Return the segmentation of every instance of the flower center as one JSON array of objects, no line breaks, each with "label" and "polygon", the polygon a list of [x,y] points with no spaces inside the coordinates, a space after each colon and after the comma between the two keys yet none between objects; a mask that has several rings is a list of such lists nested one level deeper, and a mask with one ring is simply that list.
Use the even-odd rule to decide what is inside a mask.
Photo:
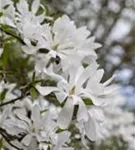
[{"label": "flower center", "polygon": [[53,50],[57,51],[58,50],[59,44],[55,44],[57,45],[53,45],[52,48]]},{"label": "flower center", "polygon": [[77,87],[73,86],[69,93],[69,95],[74,95],[75,94],[75,90],[76,88]]}]

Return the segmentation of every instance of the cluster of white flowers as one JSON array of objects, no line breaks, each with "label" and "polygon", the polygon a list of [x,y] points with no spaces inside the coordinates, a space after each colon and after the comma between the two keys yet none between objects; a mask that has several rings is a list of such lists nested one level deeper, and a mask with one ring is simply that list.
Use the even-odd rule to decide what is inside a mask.
[{"label": "cluster of white flowers", "polygon": [[[24,94],[20,89],[15,88],[17,84],[9,84],[1,81],[0,93],[3,95],[0,112],[0,132],[4,148],[24,150],[72,150],[70,138],[71,134],[69,131],[71,125],[79,131],[83,144],[87,147],[85,139],[86,137],[92,141],[94,141],[103,136],[104,118],[103,110],[108,104],[114,95],[116,89],[115,85],[109,86],[113,78],[103,83],[101,81],[104,73],[103,69],[98,69],[98,65],[96,61],[97,57],[95,50],[101,46],[101,45],[95,42],[95,38],[91,36],[90,31],[85,27],[77,28],[74,23],[68,16],[64,15],[56,19],[46,16],[44,7],[40,4],[40,0],[34,0],[30,7],[26,0],[21,0],[15,4],[10,0],[0,0],[0,25],[2,34],[7,36],[4,27],[7,26],[11,28],[15,31],[15,36],[21,43],[21,48],[25,55],[29,55],[32,59],[32,63],[34,60],[34,67],[33,72],[29,73],[29,77],[32,78],[34,73],[34,77],[39,81],[34,83],[33,88],[37,91],[39,95],[37,99],[33,99],[29,92]],[[49,87],[46,83],[49,79],[50,84]],[[45,81],[45,84],[41,84],[40,80]],[[23,88],[28,90],[29,85]],[[56,107],[56,103],[58,103],[60,107]],[[53,110],[51,103],[53,103]],[[3,51],[1,47],[1,53]]]}]

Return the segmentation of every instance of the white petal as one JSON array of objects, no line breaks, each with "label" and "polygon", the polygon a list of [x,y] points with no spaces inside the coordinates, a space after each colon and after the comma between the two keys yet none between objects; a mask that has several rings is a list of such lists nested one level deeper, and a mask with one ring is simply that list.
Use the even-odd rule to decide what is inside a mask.
[{"label": "white petal", "polygon": [[106,99],[95,96],[93,96],[91,95],[90,97],[94,105],[99,106],[103,106],[107,103],[106,100]]},{"label": "white petal", "polygon": [[23,146],[19,141],[15,140],[11,142],[11,143],[17,147],[19,148],[17,149],[23,149]]},{"label": "white petal", "polygon": [[104,72],[104,70],[102,69],[98,70],[97,71],[93,77],[92,80],[93,82],[98,83],[100,82],[103,76]]},{"label": "white petal", "polygon": [[98,67],[99,66],[95,63],[92,64],[86,68],[84,70],[80,77],[79,76],[78,84],[81,85],[89,78],[90,78],[95,74],[96,70]]},{"label": "white petal", "polygon": [[92,116],[93,116],[95,120],[99,122],[103,122],[105,119],[105,117],[102,109],[98,108],[100,107],[91,106],[89,110],[89,112],[91,115]]},{"label": "white petal", "polygon": [[79,107],[77,115],[77,120],[80,121],[82,120],[87,121],[88,119],[88,112],[86,107],[83,101],[81,99],[79,102]]},{"label": "white petal", "polygon": [[37,141],[38,140],[34,137],[33,136],[27,150],[36,150],[38,146]]},{"label": "white petal", "polygon": [[108,96],[114,95],[118,94],[119,96],[119,93],[120,89],[122,88],[116,85],[112,85],[107,87],[106,87],[104,91],[103,95]]},{"label": "white petal", "polygon": [[19,112],[16,114],[18,118],[24,121],[29,124],[31,124],[30,120],[23,114],[20,112],[22,111]]},{"label": "white petal", "polygon": [[73,66],[73,68],[72,66],[69,70],[69,83],[71,86],[71,87],[75,85],[76,83],[75,84],[76,80],[78,74],[76,73],[80,73],[79,74],[83,71],[83,67],[82,66],[78,68]]},{"label": "white petal", "polygon": [[75,53],[73,54],[71,54],[71,50],[67,55],[63,55],[62,57],[62,55],[60,56],[61,60],[62,67],[63,71],[65,71],[71,67],[76,66],[78,66],[78,68],[81,64],[82,57],[78,56],[80,55],[75,55]]},{"label": "white petal", "polygon": [[109,85],[113,80],[114,80],[115,76],[114,74],[112,77],[102,84],[105,86]]},{"label": "white petal", "polygon": [[49,76],[50,76],[56,80],[58,81],[63,80],[63,77],[58,74],[56,74],[53,70],[53,66],[51,64],[50,67],[46,69],[45,67],[44,69],[44,73],[48,75]]},{"label": "white petal", "polygon": [[66,148],[64,147],[59,150],[74,150],[74,148],[68,147]]},{"label": "white petal", "polygon": [[90,116],[89,115],[89,120],[84,124],[85,126],[85,131],[87,136],[90,140],[95,141],[96,139],[96,127],[95,120]]},{"label": "white petal", "polygon": [[55,94],[57,98],[57,100],[61,103],[66,99],[67,95],[65,92],[56,92]]},{"label": "white petal", "polygon": [[42,23],[43,22],[45,18],[45,14],[42,14],[35,17],[37,18],[39,23]]},{"label": "white petal", "polygon": [[65,129],[68,127],[72,119],[73,113],[74,108],[73,101],[72,99],[68,98],[64,106],[59,115],[58,122],[58,123],[60,127],[60,128]]},{"label": "white petal", "polygon": [[20,141],[25,145],[27,146],[31,143],[32,137],[32,135],[28,134],[22,139],[24,140]]},{"label": "white petal", "polygon": [[[89,30],[88,31],[86,26],[85,26],[83,26],[77,29],[77,37],[78,35],[81,40],[86,40],[89,35],[90,37],[91,32]],[[81,35],[83,36],[80,36]]]},{"label": "white petal", "polygon": [[37,12],[40,5],[40,0],[34,0],[32,4],[32,12],[35,14]]},{"label": "white petal", "polygon": [[65,142],[67,142],[70,136],[70,133],[66,131],[58,134],[58,139],[56,147],[55,146],[54,150],[60,150],[60,149]]},{"label": "white petal", "polygon": [[23,14],[28,12],[28,4],[26,0],[21,0],[21,2],[20,0],[18,4],[17,2],[17,8],[20,13]]},{"label": "white petal", "polygon": [[55,87],[51,87],[47,86],[48,87],[37,85],[36,86],[37,91],[38,90],[41,95],[45,96],[51,93],[52,92],[57,91],[59,90]]},{"label": "white petal", "polygon": [[33,46],[22,46],[22,49],[24,53],[29,54],[35,54],[38,48],[37,48]]},{"label": "white petal", "polygon": [[69,17],[66,15],[61,16],[63,17],[58,18],[55,22],[53,26],[53,32],[57,35],[55,36],[56,38],[55,37],[56,42],[59,42],[60,40],[61,44],[65,38],[68,38],[66,37],[70,34],[73,34],[73,32],[76,28],[73,21],[71,21]]},{"label": "white petal", "polygon": [[35,130],[40,128],[40,124],[41,126],[40,121],[40,111],[38,105],[35,105],[32,109],[32,118],[31,118],[33,121],[35,128]]}]

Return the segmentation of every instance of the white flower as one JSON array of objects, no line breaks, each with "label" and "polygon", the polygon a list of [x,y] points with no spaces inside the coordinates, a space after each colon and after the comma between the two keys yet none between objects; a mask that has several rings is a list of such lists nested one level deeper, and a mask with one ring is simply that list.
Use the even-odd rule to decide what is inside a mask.
[{"label": "white flower", "polygon": [[[69,147],[68,146],[66,143],[69,142],[70,134],[70,132],[66,131],[62,131],[64,132],[58,133],[55,135],[54,134],[55,138],[53,142],[53,145],[49,145],[50,148],[54,150],[73,150],[73,148]],[[39,146],[39,149],[42,150],[48,150],[48,144],[44,143],[41,142]]]},{"label": "white flower", "polygon": [[[54,22],[53,27],[48,24],[43,24],[42,27],[39,25],[39,21],[33,19],[34,23],[31,25],[32,18],[31,21],[25,21],[24,22],[23,29],[26,25],[26,30],[21,31],[23,35],[23,31],[26,35],[24,34],[25,39],[25,43],[28,45],[26,47],[25,45],[26,51],[24,52],[33,54],[35,52],[39,49],[42,48],[42,49],[46,49],[49,53],[45,54],[51,58],[59,58],[62,69],[65,70],[72,66],[77,66],[81,65],[81,61],[87,56],[88,57],[92,57],[96,60],[97,56],[94,50],[100,47],[100,45],[94,42],[95,38],[94,37],[88,38],[90,36],[90,32],[85,28],[87,27],[82,27],[77,29],[73,21],[70,20],[68,16],[64,15],[63,16],[59,18]],[[29,35],[29,39],[33,40],[38,41],[36,46],[33,46],[29,40],[28,41],[27,34],[30,33]],[[33,48],[33,51],[28,50]],[[29,18],[27,15],[26,19],[28,19]],[[27,23],[27,22],[28,22],[28,26]]]},{"label": "white flower", "polygon": [[60,18],[57,19],[54,23],[53,27],[51,28],[50,26],[46,25],[43,26],[43,27],[45,31],[43,37],[44,35],[44,45],[43,43],[44,48],[48,49],[49,51],[50,56],[54,57],[54,59],[57,55],[61,60],[63,70],[64,69],[68,68],[69,66],[76,65],[80,65],[81,60],[86,56],[91,56],[91,55],[96,58],[96,53],[93,51],[97,48],[101,46],[100,45],[96,43],[94,43],[94,38],[89,38],[87,37],[91,34],[90,33],[86,28],[87,27],[82,27],[77,29],[73,21],[70,20],[68,16],[65,15]]},{"label": "white flower", "polygon": [[[57,150],[73,150],[73,148],[69,147],[71,134],[68,129],[72,123],[78,128],[84,145],[86,146],[85,135],[92,141],[99,139],[104,139],[104,135],[109,136],[106,130],[103,126],[109,130],[121,124],[119,132],[117,130],[109,135],[122,135],[124,140],[128,140],[133,146],[132,141],[133,137],[132,134],[134,126],[133,121],[134,117],[129,112],[125,113],[121,109],[115,108],[115,101],[110,104],[114,105],[106,107],[115,96],[113,92],[117,87],[109,85],[113,79],[113,77],[102,84],[102,79],[104,72],[102,69],[98,69],[98,65],[96,61],[97,57],[95,50],[101,46],[97,43],[95,43],[95,37],[90,37],[91,33],[84,27],[77,28],[73,21],[71,21],[69,17],[65,15],[50,23],[45,23],[46,19],[51,19],[45,15],[45,8],[40,4],[40,0],[34,0],[30,7],[27,0],[21,0],[14,5],[12,1],[8,0],[0,0],[0,24],[5,24],[14,27],[18,36],[23,40],[22,49],[26,54],[31,54],[32,65],[34,61],[35,76],[31,79],[32,70],[29,74],[30,80],[33,82],[26,85],[27,94],[31,94],[30,88],[34,86],[38,90],[40,95],[36,99],[32,99],[31,95],[27,96],[22,99],[18,99],[17,102],[10,104],[6,107],[1,108],[0,119],[0,127],[9,135],[14,137],[10,142],[25,150],[37,150],[35,149],[46,150],[50,149]],[[2,82],[0,84],[0,95],[5,94],[3,100],[6,102],[14,98],[22,92],[23,96],[25,95],[23,90],[17,90],[16,95],[13,92],[15,85]],[[47,94],[49,97],[51,93],[61,105],[61,108],[57,107],[53,104],[50,104],[47,98]],[[55,84],[48,86],[42,86],[43,80],[55,80]],[[108,118],[106,122],[110,125],[104,124],[104,118],[103,111]],[[127,117],[129,119],[130,125],[125,121],[122,115]],[[0,48],[0,56],[3,50]],[[111,111],[116,111],[112,115]],[[39,13],[42,8],[43,12]],[[110,115],[114,118],[110,119]],[[125,133],[124,129],[128,130]],[[9,142],[10,147],[8,149],[12,148]],[[88,67],[84,67],[85,64]],[[41,80],[41,85],[39,84]]]},{"label": "white flower", "polygon": [[[65,144],[69,139],[70,133],[67,131],[61,133],[57,133],[58,126],[57,125],[55,119],[57,119],[56,116],[53,115],[54,111],[54,109],[53,108],[53,113],[50,111],[46,111],[43,113],[40,112],[40,108],[38,105],[38,103],[34,104],[31,105],[33,106],[27,107],[25,106],[27,102],[28,105],[28,99],[24,100],[26,101],[20,102],[15,104],[10,112],[11,112],[9,115],[9,112],[6,116],[4,123],[4,128],[7,132],[8,133],[12,135],[16,135],[16,136],[21,138],[22,140],[19,142],[24,149],[35,149],[39,147],[43,147],[46,148],[49,146],[50,146],[56,150],[63,150],[69,147]],[[43,145],[45,144],[41,144],[45,142],[47,144]],[[39,146],[38,144],[39,142]]]},{"label": "white flower", "polygon": [[[26,52],[28,54],[32,54],[36,52],[40,46],[40,42],[41,38],[40,38],[42,31],[41,24],[45,18],[45,14],[43,12],[42,14],[37,16],[36,14],[40,6],[40,0],[34,0],[31,7],[31,11],[29,10],[29,6],[26,0],[22,0],[17,3],[17,8],[19,12],[20,13],[17,13],[16,23],[17,29],[20,32],[23,39],[26,45],[22,47],[25,53]],[[33,43],[32,42],[36,44],[36,46],[31,44]]]},{"label": "white flower", "polygon": [[73,67],[69,69],[65,74],[64,72],[63,78],[58,82],[57,87],[45,87],[37,85],[36,87],[38,91],[39,91],[41,95],[47,95],[51,93],[52,92],[54,92],[57,98],[60,103],[63,103],[63,101],[66,101],[64,106],[59,116],[58,122],[61,128],[67,128],[69,125],[71,121],[73,114],[74,107],[75,105],[79,105],[77,116],[77,121],[83,120],[87,121],[88,119],[88,114],[86,106],[83,100],[84,98],[88,98],[90,103],[92,102],[95,105],[99,106],[103,106],[108,102],[105,102],[108,95],[109,96],[113,91],[110,87],[106,87],[110,82],[111,80],[103,84],[101,83],[100,82],[104,73],[103,70],[97,70],[98,65],[96,64],[92,64],[86,68],[82,67],[82,66],[78,68]]},{"label": "white flower", "polygon": [[105,120],[104,115],[102,109],[99,108],[94,106],[91,106],[88,111],[88,116],[89,116],[87,121],[83,120],[80,121],[76,123],[76,126],[79,130],[80,131],[83,144],[87,147],[86,141],[85,139],[85,135],[92,141],[94,141],[100,139],[104,135],[102,131],[106,130],[105,129],[104,126],[104,122]]}]

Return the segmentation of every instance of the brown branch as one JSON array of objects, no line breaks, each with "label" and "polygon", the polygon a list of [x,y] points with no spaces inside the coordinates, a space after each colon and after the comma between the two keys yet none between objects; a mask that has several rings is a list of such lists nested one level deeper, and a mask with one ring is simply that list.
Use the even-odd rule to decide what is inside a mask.
[{"label": "brown branch", "polygon": [[23,96],[19,96],[21,97],[18,97],[9,101],[5,102],[1,104],[0,103],[0,107],[2,107],[9,104],[13,103],[25,97]]}]

